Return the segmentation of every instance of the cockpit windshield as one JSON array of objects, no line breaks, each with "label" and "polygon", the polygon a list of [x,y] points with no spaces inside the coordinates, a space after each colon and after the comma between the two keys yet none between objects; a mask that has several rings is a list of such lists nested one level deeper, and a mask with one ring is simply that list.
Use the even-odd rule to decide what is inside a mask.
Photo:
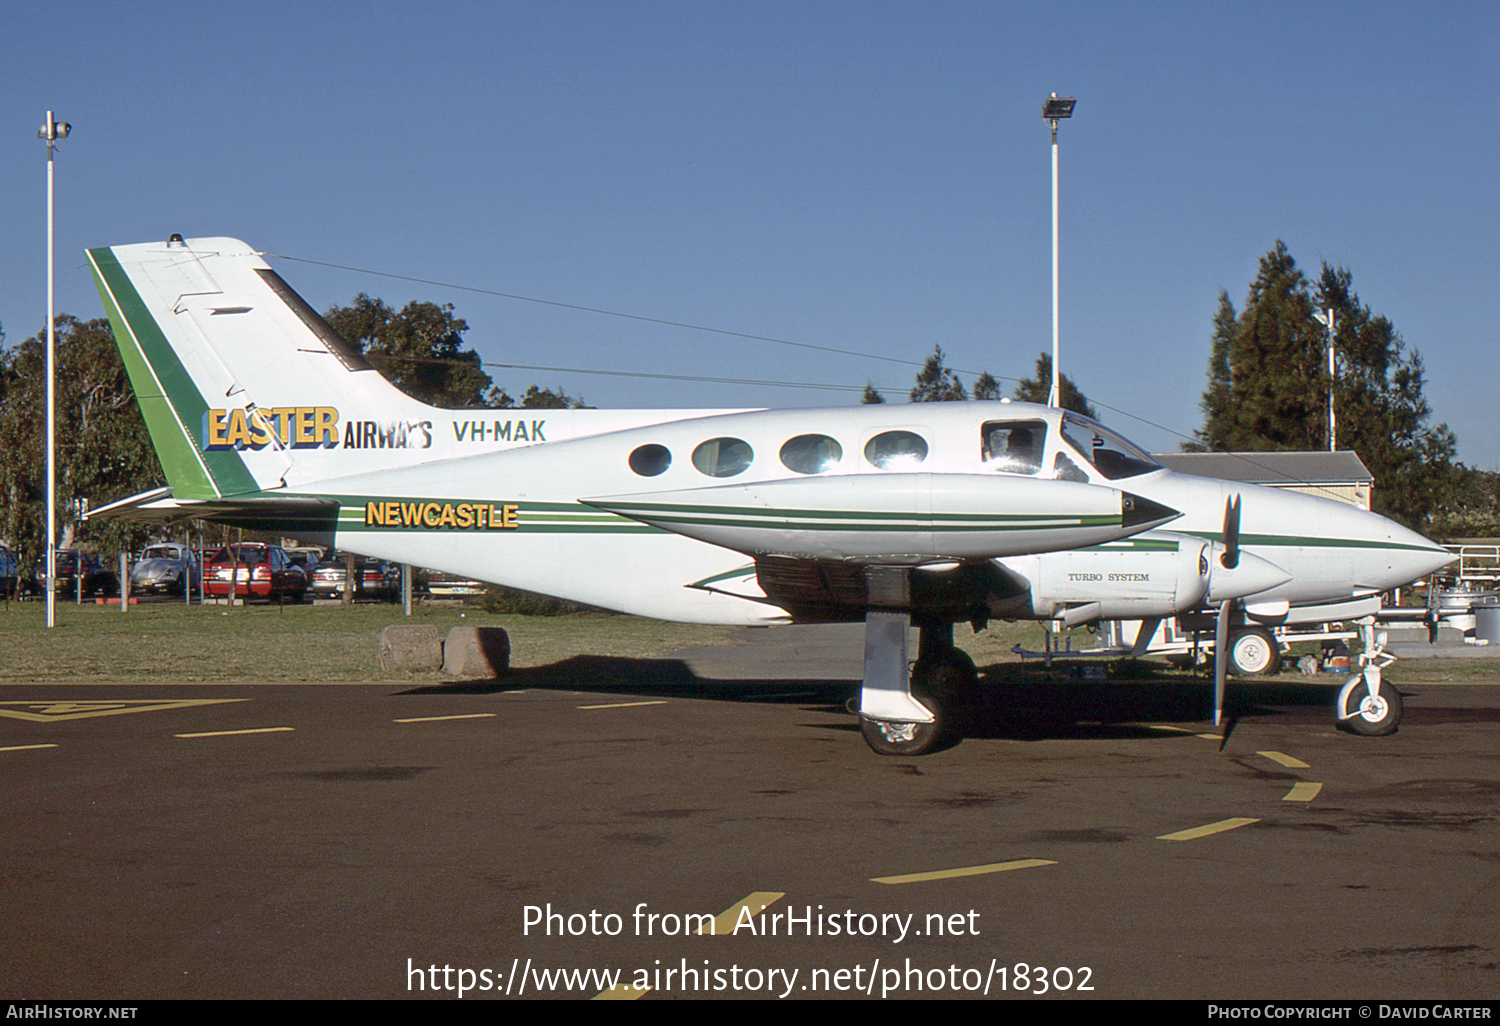
[{"label": "cockpit windshield", "polygon": [[1127,440],[1092,420],[1073,414],[1066,414],[1060,431],[1070,446],[1108,480],[1118,480],[1137,476],[1161,469],[1161,465],[1151,456]]}]

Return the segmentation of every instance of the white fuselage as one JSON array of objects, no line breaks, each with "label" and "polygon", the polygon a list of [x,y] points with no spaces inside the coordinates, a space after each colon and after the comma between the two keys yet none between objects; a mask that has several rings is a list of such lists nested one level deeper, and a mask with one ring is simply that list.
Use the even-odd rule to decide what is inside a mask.
[{"label": "white fuselage", "polygon": [[[1050,618],[1073,606],[1102,601],[1105,618],[1170,614],[1197,606],[1208,597],[1208,575],[1198,582],[1194,570],[1217,554],[1228,497],[1239,493],[1243,507],[1239,542],[1259,572],[1249,590],[1227,594],[1273,605],[1326,605],[1388,590],[1429,572],[1449,558],[1438,546],[1376,514],[1299,493],[1192,477],[1079,449],[1077,419],[1065,438],[1060,411],[1017,403],[956,403],[816,410],[739,412],[692,418],[318,482],[306,492],[340,499],[339,546],[592,604],[667,619],[720,623],[785,622],[785,612],[765,602],[752,561],[758,552],[850,560],[850,524],[826,525],[822,544],[804,521],[779,538],[748,545],[725,536],[716,544],[608,511],[610,496],[648,503],[654,494],[679,503],[696,493],[723,519],[738,522],[792,505],[791,494],[807,496],[810,509],[867,517],[882,508],[882,484],[921,480],[926,512],[955,514],[981,509],[985,493],[998,513],[1021,491],[1043,495],[1057,484],[1050,513],[1099,513],[1103,505],[1068,507],[1064,492],[1101,497],[1132,493],[1183,514],[1150,534],[1117,530],[1112,537],[1071,534],[1053,546],[1029,537],[1020,554],[992,539],[988,550],[934,543],[890,545],[862,538],[870,562],[925,563],[989,557],[1030,583],[1029,601],[1011,606],[1005,615]],[[1034,436],[1028,474],[985,449],[984,437],[1018,422]],[[880,446],[893,438],[923,451],[888,454]]]}]

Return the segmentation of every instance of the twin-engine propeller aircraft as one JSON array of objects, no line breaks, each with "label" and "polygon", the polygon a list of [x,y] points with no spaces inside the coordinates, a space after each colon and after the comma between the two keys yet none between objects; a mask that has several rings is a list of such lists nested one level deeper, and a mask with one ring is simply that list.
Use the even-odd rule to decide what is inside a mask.
[{"label": "twin-engine propeller aircraft", "polygon": [[[1101,617],[1153,618],[1214,605],[1226,630],[1252,601],[1272,613],[1357,599],[1403,584],[1449,561],[1446,551],[1378,516],[1317,498],[1172,474],[1133,444],[1091,420],[1046,407],[1004,401],[756,411],[443,410],[414,401],[390,385],[245,243],[223,238],[185,240],[175,234],[168,242],[88,250],[88,258],[169,485],[93,512],[159,522],[195,518],[296,535],[309,541],[639,615],[718,625],[864,621],[867,641],[860,714],[865,738],[883,754],[920,754],[941,740],[950,715],[977,682],[973,664],[952,642],[953,624],[1005,617],[1083,622]],[[908,668],[908,633],[919,627],[918,659]]]}]

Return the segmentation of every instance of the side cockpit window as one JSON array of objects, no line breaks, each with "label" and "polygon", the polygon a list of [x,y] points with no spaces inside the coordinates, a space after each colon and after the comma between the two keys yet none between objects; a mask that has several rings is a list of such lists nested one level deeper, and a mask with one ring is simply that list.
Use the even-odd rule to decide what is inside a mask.
[{"label": "side cockpit window", "polygon": [[986,422],[981,429],[981,452],[985,470],[1005,473],[1035,475],[1041,469],[1045,447],[1046,425],[1042,420],[1032,421],[1002,421]]}]

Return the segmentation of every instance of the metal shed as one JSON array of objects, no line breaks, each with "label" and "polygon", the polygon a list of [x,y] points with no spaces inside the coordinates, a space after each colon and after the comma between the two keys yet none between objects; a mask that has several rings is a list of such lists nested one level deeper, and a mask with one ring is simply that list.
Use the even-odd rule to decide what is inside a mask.
[{"label": "metal shed", "polygon": [[1372,500],[1373,476],[1354,451],[1330,452],[1245,452],[1175,453],[1155,454],[1157,459],[1170,470],[1186,474],[1281,488],[1340,501],[1368,510]]}]

